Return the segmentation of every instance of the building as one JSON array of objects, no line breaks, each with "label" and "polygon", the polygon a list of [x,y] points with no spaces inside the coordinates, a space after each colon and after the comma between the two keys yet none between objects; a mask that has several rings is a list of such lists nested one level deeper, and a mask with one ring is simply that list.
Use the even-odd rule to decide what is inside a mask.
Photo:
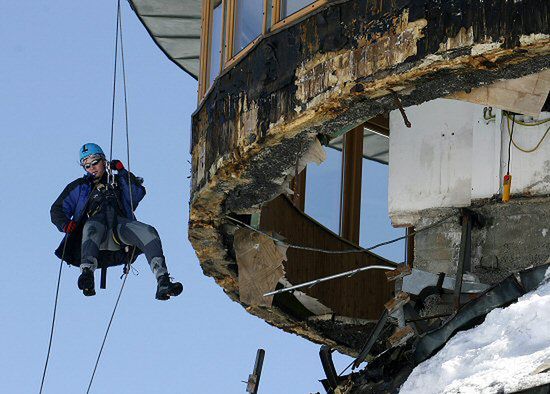
[{"label": "building", "polygon": [[[430,274],[421,284],[435,286],[439,272],[458,286],[457,305],[438,305],[438,311],[450,313],[465,302],[460,285],[477,294],[505,279],[510,273],[547,263],[550,226],[550,150],[548,93],[550,89],[550,43],[549,4],[541,0],[518,1],[354,0],[213,0],[209,1],[129,0],[134,10],[164,54],[199,81],[197,109],[192,118],[192,190],[189,235],[205,274],[214,278],[229,297],[271,325],[350,355],[360,355],[389,302],[398,302],[406,265]],[[373,270],[268,297],[264,293],[367,266],[398,267],[403,274],[393,283],[383,270]],[[403,259],[367,252],[369,232],[411,236],[402,241]],[[364,198],[380,188],[384,204],[368,206]],[[511,200],[503,204],[503,178],[511,173]],[[410,336],[399,323],[395,345],[402,345]],[[368,215],[374,212],[382,219],[369,223]],[[382,222],[390,220],[398,230],[390,230]],[[447,283],[441,275],[440,289]]]}]

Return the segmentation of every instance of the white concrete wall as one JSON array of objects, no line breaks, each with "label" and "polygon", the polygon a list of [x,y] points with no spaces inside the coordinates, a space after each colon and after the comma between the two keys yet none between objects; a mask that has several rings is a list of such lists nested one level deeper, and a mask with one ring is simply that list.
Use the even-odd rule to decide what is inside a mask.
[{"label": "white concrete wall", "polygon": [[[507,151],[509,138],[505,120],[501,120],[501,111],[495,110],[496,119],[488,121],[483,118],[483,106],[455,100],[439,99],[406,109],[407,115],[413,126],[409,129],[405,126],[399,110],[390,113],[390,156],[388,205],[390,216],[394,225],[398,226],[414,224],[422,209],[469,206],[472,200],[492,197],[500,193],[502,177],[506,172]],[[523,153],[513,147],[511,156],[512,192],[534,195],[550,194],[550,134],[536,152],[529,154]],[[550,123],[532,128],[514,125],[514,140],[521,146],[531,148],[540,140]],[[541,118],[550,117],[550,114],[542,114]]]},{"label": "white concrete wall", "polygon": [[[512,145],[511,150],[511,155],[510,172],[512,175],[512,194],[533,195],[545,195],[550,194],[550,130],[538,149],[531,153],[526,153],[521,151]],[[527,127],[515,123],[513,133],[513,140],[520,148],[533,149],[541,139],[550,125],[550,121],[542,125]],[[501,166],[500,171],[501,177],[506,174],[508,153],[509,133],[505,117],[502,124]],[[546,119],[550,118],[550,113],[542,113],[539,119]]]}]

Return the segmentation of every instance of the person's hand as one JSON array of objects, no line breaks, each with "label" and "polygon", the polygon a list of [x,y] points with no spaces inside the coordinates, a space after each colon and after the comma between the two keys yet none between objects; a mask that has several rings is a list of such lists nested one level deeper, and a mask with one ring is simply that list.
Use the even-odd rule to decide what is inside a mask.
[{"label": "person's hand", "polygon": [[76,222],[71,220],[63,227],[63,231],[68,234],[72,233],[76,228],[77,227],[77,223]]},{"label": "person's hand", "polygon": [[124,166],[122,162],[118,160],[113,160],[110,162],[110,166],[111,170],[115,170],[119,171],[124,169]]}]

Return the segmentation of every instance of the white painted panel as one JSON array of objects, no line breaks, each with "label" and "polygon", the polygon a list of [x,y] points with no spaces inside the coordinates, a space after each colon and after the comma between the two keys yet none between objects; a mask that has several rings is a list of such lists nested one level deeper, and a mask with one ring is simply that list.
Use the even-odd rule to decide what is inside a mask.
[{"label": "white painted panel", "polygon": [[[545,195],[550,194],[550,131],[537,150],[531,153],[524,153],[512,145],[511,150],[511,157],[510,172],[512,175],[512,194],[535,195]],[[531,127],[527,127],[516,124],[514,125],[513,138],[514,142],[522,148],[532,149],[537,145],[550,125],[550,121],[542,125]],[[502,142],[501,179],[506,172],[508,153],[509,133],[505,117],[502,123]],[[538,119],[546,119],[550,118],[550,113],[544,111]],[[518,119],[524,120],[522,115]],[[532,121],[530,117],[526,121]]]},{"label": "white painted panel", "polygon": [[486,121],[483,117],[483,106],[477,106],[473,113],[473,145],[472,164],[471,168],[472,174],[472,199],[478,199],[489,198],[499,193],[500,187],[500,166],[499,162],[501,153],[501,134],[500,127],[501,111],[493,110],[494,118]]},{"label": "white painted panel", "polygon": [[471,172],[473,131],[473,114],[480,109],[478,105],[451,100],[439,99],[417,106],[406,108],[407,115],[412,124],[412,128],[406,128],[398,111],[391,111],[390,116],[390,158],[389,181],[389,213],[395,226],[407,224],[409,213],[432,207],[461,207],[470,205],[472,182]]}]

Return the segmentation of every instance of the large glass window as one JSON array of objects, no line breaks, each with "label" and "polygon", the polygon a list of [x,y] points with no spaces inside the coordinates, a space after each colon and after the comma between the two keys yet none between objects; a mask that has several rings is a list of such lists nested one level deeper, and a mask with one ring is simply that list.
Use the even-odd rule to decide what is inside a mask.
[{"label": "large glass window", "polygon": [[342,162],[342,152],[331,148],[325,149],[328,158],[320,165],[312,164],[307,166],[305,212],[310,216],[335,233],[339,234],[340,218],[340,205]]},{"label": "large glass window", "polygon": [[313,2],[312,0],[281,0],[281,19],[283,19],[292,14],[300,10]]},{"label": "large glass window", "polygon": [[235,19],[233,55],[238,53],[257,37],[262,33],[263,16],[264,8],[264,0],[235,0]]},{"label": "large glass window", "polygon": [[219,75],[223,53],[222,37],[223,35],[223,5],[221,0],[213,0],[212,24],[211,37],[210,63],[209,76],[209,81],[211,85],[215,78]]},{"label": "large glass window", "polygon": [[[401,228],[394,228],[391,223],[388,213],[388,165],[383,164],[363,158],[362,171],[360,226],[360,246],[366,247],[405,235],[405,229]],[[372,252],[395,262],[400,262],[404,261],[405,251],[405,239],[397,242],[377,248]],[[368,142],[368,139],[363,142]]]}]

